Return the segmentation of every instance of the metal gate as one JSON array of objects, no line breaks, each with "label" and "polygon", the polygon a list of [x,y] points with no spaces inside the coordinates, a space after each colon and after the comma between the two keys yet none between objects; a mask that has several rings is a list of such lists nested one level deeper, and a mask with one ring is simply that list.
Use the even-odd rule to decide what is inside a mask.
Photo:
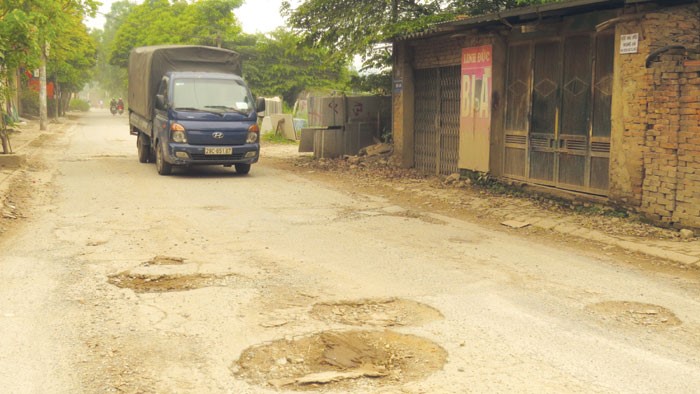
[{"label": "metal gate", "polygon": [[556,187],[604,195],[608,194],[610,143],[611,98],[614,49],[614,37],[610,34],[578,34],[559,39],[520,43],[510,46],[508,71],[505,137],[504,171],[506,175]]},{"label": "metal gate", "polygon": [[449,174],[458,172],[459,136],[460,75],[460,66],[415,70],[415,100],[414,104],[415,114],[415,137],[414,160],[416,169],[433,174]]}]

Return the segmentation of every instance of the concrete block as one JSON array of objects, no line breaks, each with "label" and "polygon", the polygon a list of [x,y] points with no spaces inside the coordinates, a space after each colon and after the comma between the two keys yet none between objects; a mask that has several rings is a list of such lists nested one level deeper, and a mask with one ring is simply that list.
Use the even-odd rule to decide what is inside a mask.
[{"label": "concrete block", "polygon": [[344,154],[351,155],[357,155],[360,149],[375,144],[374,137],[376,133],[376,124],[372,122],[356,122],[346,124],[344,139]]},{"label": "concrete block", "polygon": [[[277,132],[278,128],[279,128],[282,136],[290,140],[296,140],[297,136],[294,127],[294,123],[293,118],[291,114],[275,114],[264,118],[263,121],[262,132]],[[266,123],[265,119],[270,118],[269,123]],[[269,131],[264,128],[266,127],[270,128]]]},{"label": "concrete block", "polygon": [[344,153],[344,130],[340,128],[335,129],[320,129],[315,132],[314,139],[314,145],[313,150],[315,158],[336,158],[342,156]]},{"label": "concrete block", "polygon": [[265,98],[265,107],[264,116],[269,116],[275,114],[281,114],[283,111],[283,107],[281,98],[277,97],[273,97],[271,98]]},{"label": "concrete block", "polygon": [[270,133],[270,132],[274,133],[275,129],[272,124],[272,120],[270,116],[265,116],[262,121],[261,128],[261,133],[263,134]]},{"label": "concrete block", "polygon": [[299,152],[314,152],[314,143],[315,135],[318,130],[323,130],[316,128],[302,128],[300,132],[300,137]]}]

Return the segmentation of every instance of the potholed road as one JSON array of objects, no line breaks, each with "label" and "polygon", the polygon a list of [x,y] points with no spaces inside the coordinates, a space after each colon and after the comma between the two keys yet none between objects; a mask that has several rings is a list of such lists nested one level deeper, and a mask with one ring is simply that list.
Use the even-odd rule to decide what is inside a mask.
[{"label": "potholed road", "polygon": [[114,117],[105,111],[86,114],[65,132],[45,139],[32,158],[37,164],[26,174],[25,185],[35,192],[24,221],[0,240],[0,387],[7,393],[151,392],[164,393],[252,393],[310,391],[369,393],[568,392],[700,392],[700,288],[696,275],[652,272],[622,264],[613,256],[554,245],[545,238],[521,238],[473,223],[428,212],[368,193],[348,193],[328,184],[269,165],[264,158],[245,177],[222,167],[178,171],[172,176],[159,176],[152,164],[138,164],[134,137],[129,135],[126,117]]}]

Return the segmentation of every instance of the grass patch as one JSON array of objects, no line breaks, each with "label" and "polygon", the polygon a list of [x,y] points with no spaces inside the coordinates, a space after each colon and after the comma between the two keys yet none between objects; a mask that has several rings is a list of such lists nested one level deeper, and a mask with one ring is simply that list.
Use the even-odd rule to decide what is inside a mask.
[{"label": "grass patch", "polygon": [[299,143],[295,140],[292,140],[288,139],[281,135],[274,133],[266,133],[261,136],[261,140],[265,142],[267,142],[279,144],[295,144]]}]

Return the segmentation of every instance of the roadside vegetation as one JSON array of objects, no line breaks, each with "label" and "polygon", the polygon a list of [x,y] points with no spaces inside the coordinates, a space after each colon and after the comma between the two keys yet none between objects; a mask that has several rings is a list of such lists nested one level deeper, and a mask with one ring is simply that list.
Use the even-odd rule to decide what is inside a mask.
[{"label": "roadside vegetation", "polygon": [[[54,116],[63,115],[73,93],[79,92],[92,77],[95,64],[96,48],[95,42],[89,37],[88,30],[83,21],[88,16],[93,16],[99,3],[95,0],[5,0],[0,3],[0,99],[2,115],[2,128],[16,120],[19,113],[27,113],[40,116],[42,129],[45,129],[50,108]],[[21,95],[28,101],[20,100],[19,89],[33,89],[37,91],[37,96]],[[52,107],[48,105],[47,88],[55,94],[51,97]]]},{"label": "roadside vegetation", "polygon": [[[390,50],[388,43],[393,36],[423,29],[433,23],[547,1],[543,0],[432,0],[419,2],[411,0],[372,0],[358,3],[341,0],[305,0],[298,3],[283,2],[281,10],[287,26],[266,34],[245,34],[234,13],[246,0],[152,0],[141,2],[123,0],[112,3],[103,29],[87,29],[85,19],[96,16],[99,0],[6,0],[0,3],[0,102],[2,126],[23,116],[39,115],[44,129],[47,116],[61,116],[67,109],[85,106],[69,102],[88,85],[112,97],[126,97],[127,87],[126,67],[130,50],[137,46],[167,44],[185,44],[215,46],[235,50],[242,55],[244,66],[243,75],[257,96],[281,96],[286,106],[292,107],[300,94],[311,90],[344,93],[389,94],[391,85]],[[357,70],[358,57],[363,65]]]}]

